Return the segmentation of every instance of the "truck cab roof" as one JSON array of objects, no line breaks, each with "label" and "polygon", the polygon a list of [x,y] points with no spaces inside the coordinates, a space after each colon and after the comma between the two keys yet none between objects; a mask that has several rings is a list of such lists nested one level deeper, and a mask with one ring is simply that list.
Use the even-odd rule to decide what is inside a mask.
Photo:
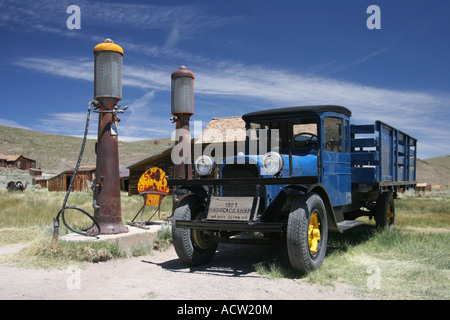
[{"label": "truck cab roof", "polygon": [[351,111],[345,107],[334,105],[315,105],[311,106],[300,106],[280,108],[271,109],[248,113],[243,115],[242,118],[245,121],[252,119],[260,119],[264,118],[266,119],[284,117],[296,116],[310,114],[314,114],[326,112],[331,112],[340,113],[345,115],[351,118]]}]

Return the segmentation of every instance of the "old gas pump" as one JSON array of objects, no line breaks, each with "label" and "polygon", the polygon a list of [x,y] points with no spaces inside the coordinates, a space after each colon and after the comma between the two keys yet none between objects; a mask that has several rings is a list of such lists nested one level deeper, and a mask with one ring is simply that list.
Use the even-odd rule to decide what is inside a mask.
[{"label": "old gas pump", "polygon": [[194,97],[193,93],[194,79],[194,74],[183,65],[179,69],[174,71],[171,76],[171,111],[174,117],[172,118],[176,125],[176,129],[175,148],[176,154],[171,155],[174,162],[174,178],[179,179],[192,179],[191,149],[190,134],[190,126],[189,122],[191,116],[194,112]]},{"label": "old gas pump", "polygon": [[[122,69],[123,49],[107,38],[103,43],[98,44],[94,49],[95,60],[94,93],[95,100],[89,102],[84,136],[78,160],[61,208],[54,220],[54,240],[59,238],[60,217],[68,229],[76,233],[87,236],[95,236],[99,234],[115,234],[128,232],[128,228],[123,225],[121,209],[119,165],[118,148],[117,113],[123,113],[127,108],[116,105],[122,99]],[[80,165],[86,143],[92,105],[96,109],[93,111],[99,114],[98,137],[96,148],[97,159],[96,164],[96,175],[93,187],[93,198],[94,216],[83,209],[75,206],[67,206],[67,202]],[[82,231],[72,228],[65,219],[66,210],[78,210],[94,221],[92,227]]]},{"label": "old gas pump", "polygon": [[122,71],[123,49],[108,38],[102,43],[98,44],[94,49],[95,62],[94,93],[94,97],[97,102],[94,112],[99,113],[98,130],[98,138],[96,146],[97,161],[96,164],[96,175],[93,188],[94,192],[94,216],[100,226],[101,234],[114,234],[128,232],[128,228],[123,225],[121,210],[119,165],[118,144],[118,137],[117,122],[120,121],[117,117],[117,113],[123,113],[126,107],[122,108],[116,104],[122,99]]},{"label": "old gas pump", "polygon": [[[173,178],[178,179],[192,179],[191,147],[190,126],[189,121],[194,112],[194,73],[189,70],[183,65],[179,69],[174,71],[171,76],[171,104],[172,120],[176,123],[175,142],[171,157],[174,164],[174,173]],[[174,189],[173,206],[173,210],[176,208],[179,202],[184,197],[183,190]]]}]

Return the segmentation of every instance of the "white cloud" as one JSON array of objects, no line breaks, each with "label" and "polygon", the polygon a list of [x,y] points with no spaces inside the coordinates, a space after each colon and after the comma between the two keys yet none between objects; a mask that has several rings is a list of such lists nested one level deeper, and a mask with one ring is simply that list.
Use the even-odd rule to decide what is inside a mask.
[{"label": "white cloud", "polygon": [[121,141],[126,137],[143,137],[147,138],[152,137],[160,137],[169,136],[174,127],[170,125],[169,117],[169,112],[167,116],[159,116],[161,107],[157,104],[152,102],[155,96],[155,91],[150,91],[131,102],[129,109],[126,110],[122,120],[119,124],[120,135],[122,136]]},{"label": "white cloud", "polygon": [[[193,66],[189,68],[195,72],[195,94],[212,99],[230,98],[240,102],[241,98],[269,102],[275,107],[298,105],[331,104],[343,105],[352,110],[354,121],[360,123],[371,123],[377,119],[385,122],[427,142],[427,149],[434,154],[443,154],[443,145],[449,145],[448,121],[450,114],[450,100],[444,95],[430,94],[422,92],[371,87],[359,84],[327,78],[302,75],[280,70],[273,70],[257,66],[249,66],[228,62],[218,64],[214,69],[204,65]],[[139,117],[134,116],[138,111],[130,111],[132,120],[142,124],[141,128],[150,128],[144,123],[144,119],[150,119],[148,111],[158,107],[150,105],[156,91],[170,91],[170,77],[173,67],[155,66],[141,66],[125,65],[123,73],[123,85],[142,88],[149,92],[129,105],[139,111]],[[19,66],[36,71],[62,76],[68,78],[93,81],[93,63],[82,60],[76,61],[65,59],[39,58],[22,58],[15,63]],[[137,132],[129,127],[126,134],[134,137]],[[242,114],[251,111],[244,105],[239,107]],[[158,130],[165,130],[161,126]],[[127,124],[132,122],[128,119]]]},{"label": "white cloud", "polygon": [[175,24],[170,32],[169,36],[168,36],[164,45],[164,47],[169,48],[173,47],[177,43],[180,38],[180,29],[178,25],[179,24]]},{"label": "white cloud", "polygon": [[[224,65],[219,64],[216,69],[202,67],[193,68],[196,76],[195,85],[195,94],[245,96],[272,101],[277,104],[338,104],[357,107],[365,119],[369,115],[378,114],[386,111],[407,113],[411,115],[426,115],[439,108],[449,100],[435,95],[420,92],[395,90],[371,87],[332,79],[301,75],[278,70],[272,70],[256,66],[248,66],[228,63]],[[16,65],[36,71],[74,79],[93,81],[93,62],[82,59],[37,58],[27,57],[15,61]],[[170,91],[170,75],[173,70],[168,67],[156,66],[147,67],[124,65],[123,74],[123,85],[154,90]]]},{"label": "white cloud", "polygon": [[[318,65],[313,66],[309,68],[311,73],[332,74],[344,70],[357,66],[371,59],[387,52],[392,48],[389,47],[384,47],[378,50],[364,54],[360,57],[346,62],[342,61],[338,61],[335,59],[331,61],[322,63]],[[350,55],[345,55],[340,59],[348,59]]]},{"label": "white cloud", "polygon": [[[244,20],[239,16],[222,17],[206,12],[201,6],[193,5],[180,5],[176,6],[160,5],[105,2],[98,1],[76,0],[76,5],[80,7],[82,30],[86,26],[92,26],[111,27],[112,20],[115,27],[137,29],[174,30],[173,26],[183,26],[183,36],[190,37],[193,33],[206,31],[236,23]],[[20,26],[26,29],[36,29],[40,31],[57,34],[66,31],[65,21],[69,16],[65,10],[74,1],[62,0],[49,0],[45,1],[23,0],[19,1],[13,0],[5,0],[0,3],[0,25],[13,27]],[[177,32],[169,36],[169,42],[177,40],[178,36]],[[70,32],[64,34],[70,37]]]},{"label": "white cloud", "polygon": [[[46,118],[41,118],[36,120],[36,128],[37,130],[55,134],[59,134],[79,137],[84,135],[84,130],[87,118],[87,111],[85,112],[54,113],[46,114]],[[90,121],[88,130],[89,138],[96,138],[98,129],[98,115],[91,111],[90,116]]]},{"label": "white cloud", "polygon": [[[31,70],[72,79],[94,81],[93,69],[94,71],[94,62],[76,58],[70,59],[51,58],[41,57],[25,57],[16,60],[13,64]],[[146,68],[124,65],[123,70],[123,85],[147,89],[170,90],[170,74],[156,67],[152,68]]]},{"label": "white cloud", "polygon": [[[97,1],[77,0],[76,5],[80,7],[81,13],[81,28],[83,32],[71,32],[66,27],[66,20],[69,16],[65,9],[74,2],[67,0],[49,0],[45,1],[23,0],[19,1],[11,0],[3,0],[0,4],[0,26],[16,29],[27,32],[37,31],[54,35],[99,43],[105,39],[106,35],[91,34],[92,30],[99,28],[128,30],[132,34],[137,30],[156,30],[164,37],[160,38],[153,38],[150,45],[141,43],[137,44],[130,41],[128,37],[114,40],[124,48],[126,52],[130,51],[150,56],[163,58],[170,57],[180,58],[191,61],[203,62],[209,60],[199,55],[193,55],[176,46],[181,41],[186,41],[203,33],[211,32],[216,29],[239,23],[246,23],[242,16],[218,16],[197,5],[160,5],[121,3],[108,3]],[[115,22],[111,26],[111,21]]]},{"label": "white cloud", "polygon": [[74,79],[93,81],[93,75],[94,63],[84,60],[75,60],[51,58],[26,57],[24,58],[18,59],[13,63],[24,68],[40,72],[64,77]]},{"label": "white cloud", "polygon": [[25,129],[32,130],[32,129],[26,126],[22,125],[19,123],[15,121],[0,118],[0,126],[14,127],[19,128]]}]

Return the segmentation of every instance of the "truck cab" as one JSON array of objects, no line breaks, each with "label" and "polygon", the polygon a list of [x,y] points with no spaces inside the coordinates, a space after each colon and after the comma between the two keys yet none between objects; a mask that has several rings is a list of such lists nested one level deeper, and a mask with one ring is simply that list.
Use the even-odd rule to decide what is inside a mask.
[{"label": "truck cab", "polygon": [[[393,223],[393,187],[404,186],[414,183],[381,184],[377,181],[373,181],[367,169],[380,162],[377,158],[382,152],[377,150],[377,142],[368,149],[352,147],[352,142],[357,144],[350,121],[351,111],[344,107],[332,105],[320,105],[272,109],[249,113],[242,116],[246,126],[246,143],[245,152],[225,158],[221,163],[209,155],[200,155],[194,162],[196,178],[189,180],[169,180],[176,193],[184,195],[174,212],[172,230],[175,249],[180,259],[191,265],[207,263],[214,255],[219,242],[252,243],[267,243],[276,241],[286,243],[291,264],[295,269],[306,272],[319,268],[325,256],[328,232],[340,232],[363,223],[354,219],[364,215],[374,216],[384,227]],[[366,159],[361,154],[371,154],[369,163],[352,162],[354,152],[357,159]],[[355,130],[370,131],[370,127],[357,126]],[[370,180],[365,181],[367,172]],[[360,181],[355,182],[355,174]]]},{"label": "truck cab", "polygon": [[[268,139],[268,149],[279,153],[282,157],[285,164],[278,174],[285,177],[315,176],[328,192],[332,206],[339,206],[351,204],[351,165],[350,142],[350,123],[351,111],[343,106],[317,106],[286,108],[250,113],[243,116],[249,130],[263,128],[270,130],[278,130],[279,134],[278,141],[274,142]],[[270,146],[276,146],[274,151]],[[248,140],[247,147],[251,144]]]}]

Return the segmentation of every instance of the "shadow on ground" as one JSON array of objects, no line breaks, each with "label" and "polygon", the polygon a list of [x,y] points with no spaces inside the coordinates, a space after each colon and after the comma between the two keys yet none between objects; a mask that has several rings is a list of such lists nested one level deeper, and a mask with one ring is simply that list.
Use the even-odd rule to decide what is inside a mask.
[{"label": "shadow on ground", "polygon": [[[155,262],[144,260],[141,262],[152,264],[156,264],[162,268],[172,272],[193,273],[206,273],[218,276],[231,277],[261,277],[256,271],[256,265],[269,270],[277,268],[284,278],[304,278],[308,274],[301,273],[293,269],[290,265],[286,247],[284,243],[271,245],[250,245],[228,244],[219,244],[218,249],[213,259],[208,264],[197,266],[189,266],[177,258],[162,262]],[[349,230],[344,233],[330,233],[327,249],[327,255],[337,252],[345,252],[351,247],[357,246],[367,241],[377,233],[376,228],[372,225],[365,224]]]}]

